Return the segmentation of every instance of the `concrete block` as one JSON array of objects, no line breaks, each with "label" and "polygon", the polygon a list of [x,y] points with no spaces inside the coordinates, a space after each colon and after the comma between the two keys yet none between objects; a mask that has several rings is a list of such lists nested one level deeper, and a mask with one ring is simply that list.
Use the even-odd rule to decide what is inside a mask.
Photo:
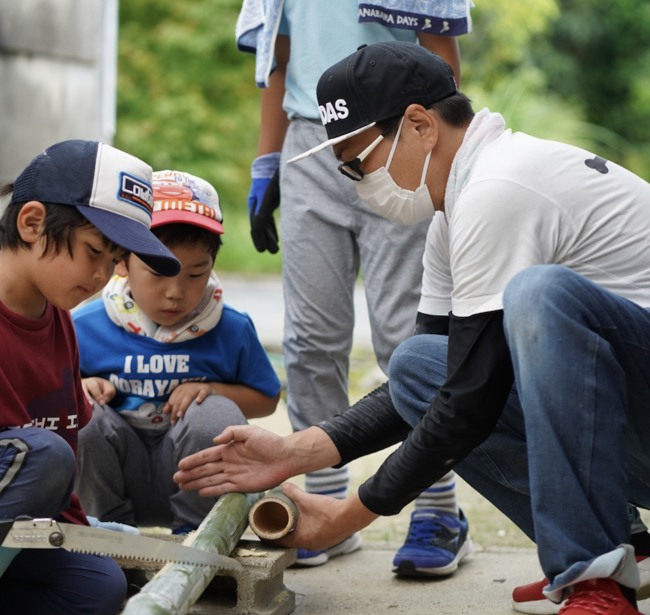
[{"label": "concrete block", "polygon": [[118,7],[118,0],[0,0],[0,129],[0,184],[14,180],[31,159],[45,148],[59,141],[77,138],[112,142],[115,130],[115,113]]},{"label": "concrete block", "polygon": [[[216,576],[199,599],[188,612],[189,615],[287,615],[295,609],[295,593],[284,586],[283,571],[296,561],[296,550],[270,546],[254,540],[243,540],[238,543],[237,548],[265,554],[261,557],[249,557],[237,555],[236,549],[234,556],[244,567],[243,572],[233,572],[223,576]],[[145,573],[150,579],[154,572],[161,568],[161,564],[128,559],[116,559],[117,563],[124,569],[130,582],[142,584],[146,582]],[[182,537],[155,534],[156,538],[182,542]],[[138,583],[138,574],[142,580]]]},{"label": "concrete block", "polygon": [[56,61],[51,58],[0,54],[0,107],[3,111],[0,121],[0,182],[13,181],[33,157],[47,147],[61,140],[76,138],[100,140],[102,136],[100,128],[100,116],[101,108],[98,102],[99,75],[94,67],[79,63]]}]

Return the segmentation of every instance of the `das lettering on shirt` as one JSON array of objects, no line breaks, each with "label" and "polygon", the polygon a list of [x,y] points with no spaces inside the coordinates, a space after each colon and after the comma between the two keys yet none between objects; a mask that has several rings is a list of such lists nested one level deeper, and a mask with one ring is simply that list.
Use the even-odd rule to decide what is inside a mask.
[{"label": "das lettering on shirt", "polygon": [[74,313],[73,318],[79,342],[82,377],[100,377],[110,381],[115,385],[117,392],[110,405],[134,427],[141,429],[169,429],[171,416],[162,412],[164,405],[176,387],[187,382],[219,382],[229,384],[241,384],[257,390],[270,397],[275,397],[280,390],[280,383],[259,340],[249,317],[225,305],[219,323],[200,337],[177,343],[164,343],[125,330],[110,320],[101,299],[85,306]]},{"label": "das lettering on shirt", "polygon": [[67,441],[76,454],[78,430],[90,420],[91,412],[83,392],[79,371],[79,357],[74,329],[69,313],[54,307],[48,303],[42,317],[36,320],[23,317],[10,310],[0,302],[0,385],[2,392],[0,403],[0,429],[21,428],[35,426],[53,431]]}]

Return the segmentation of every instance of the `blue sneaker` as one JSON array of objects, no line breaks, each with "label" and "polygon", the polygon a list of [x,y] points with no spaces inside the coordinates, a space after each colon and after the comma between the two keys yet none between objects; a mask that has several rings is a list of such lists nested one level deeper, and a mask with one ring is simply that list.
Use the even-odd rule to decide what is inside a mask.
[{"label": "blue sneaker", "polygon": [[468,523],[463,513],[459,510],[460,519],[447,513],[432,509],[420,509],[412,513],[408,536],[404,544],[398,551],[393,561],[395,568],[393,572],[403,576],[438,576],[451,574],[456,570],[461,559],[471,552],[472,544],[468,534]]},{"label": "blue sneaker", "polygon": [[310,567],[323,565],[330,559],[338,555],[348,554],[360,549],[362,543],[362,539],[359,533],[355,532],[350,537],[338,544],[328,549],[316,551],[310,551],[303,549],[297,549],[297,559],[293,567]]}]

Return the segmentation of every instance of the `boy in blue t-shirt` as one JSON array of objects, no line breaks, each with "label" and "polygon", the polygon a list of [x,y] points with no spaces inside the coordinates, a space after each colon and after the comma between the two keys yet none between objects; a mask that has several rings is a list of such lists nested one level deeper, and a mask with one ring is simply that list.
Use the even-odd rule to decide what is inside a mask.
[{"label": "boy in blue t-shirt", "polygon": [[87,511],[102,521],[116,521],[131,525],[170,526],[175,534],[197,528],[217,498],[203,498],[195,492],[182,492],[171,478],[182,458],[213,445],[213,438],[230,425],[247,423],[245,419],[269,415],[274,411],[279,398],[280,384],[248,316],[224,305],[221,285],[212,268],[224,233],[217,193],[209,183],[185,173],[164,170],[153,174],[154,211],[151,230],[182,264],[181,272],[173,278],[161,277],[134,254],[116,265],[116,274],[104,289],[102,298],[78,310],[73,317],[79,344],[84,391],[94,404],[93,419],[79,437],[79,471],[76,490]]}]

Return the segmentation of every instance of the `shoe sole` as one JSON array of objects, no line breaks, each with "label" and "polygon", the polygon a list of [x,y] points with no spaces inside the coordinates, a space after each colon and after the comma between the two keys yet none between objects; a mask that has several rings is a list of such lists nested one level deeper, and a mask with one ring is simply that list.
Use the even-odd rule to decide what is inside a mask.
[{"label": "shoe sole", "polygon": [[303,567],[313,567],[322,565],[328,562],[333,557],[349,554],[360,549],[363,541],[361,536],[359,533],[355,533],[347,539],[315,557],[297,561],[291,566],[296,568]]},{"label": "shoe sole", "polygon": [[640,586],[637,592],[637,600],[639,601],[650,598],[650,557],[637,563],[640,579]]},{"label": "shoe sole", "polygon": [[512,607],[515,611],[529,615],[556,615],[564,604],[564,601],[560,604],[556,604],[547,599],[537,600],[527,602],[518,602],[512,601]]},{"label": "shoe sole", "polygon": [[316,567],[325,564],[329,559],[328,553],[323,553],[311,558],[306,558],[301,560],[297,560],[291,567],[295,568],[299,568]]},{"label": "shoe sole", "polygon": [[406,560],[400,562],[399,566],[392,571],[399,576],[412,577],[427,577],[446,576],[454,573],[457,569],[460,561],[474,549],[469,535],[454,560],[444,567],[432,568],[416,568],[412,561]]}]

